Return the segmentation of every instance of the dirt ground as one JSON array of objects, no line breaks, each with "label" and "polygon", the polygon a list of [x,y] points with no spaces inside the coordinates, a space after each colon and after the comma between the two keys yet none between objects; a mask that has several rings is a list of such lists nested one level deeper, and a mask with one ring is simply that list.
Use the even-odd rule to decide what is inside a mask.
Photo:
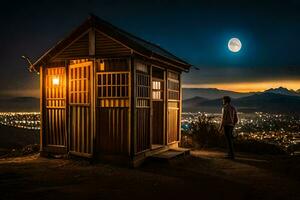
[{"label": "dirt ground", "polygon": [[52,159],[42,158],[37,154],[24,157],[0,159],[0,199],[82,199],[205,199],[284,199],[300,199],[300,158],[260,156],[239,153],[235,161],[223,159],[224,153],[216,150],[206,150],[204,151],[192,151],[190,156],[175,159],[168,163],[154,162],[148,162],[135,170],[103,163],[91,164],[84,161],[78,161],[62,159]]},{"label": "dirt ground", "polygon": [[29,145],[39,144],[39,130],[31,130],[6,126],[2,125],[0,125],[0,158],[4,155],[12,151],[12,149],[21,149],[26,146]]}]

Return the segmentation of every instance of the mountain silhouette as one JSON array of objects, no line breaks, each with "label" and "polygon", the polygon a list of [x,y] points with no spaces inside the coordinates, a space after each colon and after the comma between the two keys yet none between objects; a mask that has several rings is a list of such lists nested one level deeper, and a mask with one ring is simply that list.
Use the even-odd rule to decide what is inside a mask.
[{"label": "mountain silhouette", "polygon": [[278,87],[280,88],[272,88],[265,91],[265,93],[272,93],[286,95],[296,96],[300,96],[300,94],[297,92],[293,90],[289,90],[289,89],[282,87]]},{"label": "mountain silhouette", "polygon": [[249,93],[245,93],[237,92],[226,90],[222,90],[214,88],[183,88],[183,99],[189,99],[195,97],[202,97],[208,99],[214,99],[221,98],[224,96],[230,96],[233,98],[239,98],[249,96],[255,94],[251,92]]},{"label": "mountain silhouette", "polygon": [[262,92],[244,92],[246,93],[237,92],[226,90],[222,90],[214,88],[183,88],[183,99],[189,99],[195,97],[202,97],[208,99],[216,99],[221,98],[224,96],[229,96],[233,98],[239,98],[249,96],[256,94],[267,93],[274,93],[278,94],[296,96],[300,96],[300,89],[296,91],[287,89],[288,88],[281,87],[277,87],[279,88],[271,88]]},{"label": "mountain silhouette", "polygon": [[189,107],[196,107],[200,105],[198,104],[200,104],[209,100],[209,99],[204,98],[202,97],[197,97],[199,96],[195,97],[189,99],[183,100],[183,110],[187,104]]},{"label": "mountain silhouette", "polygon": [[15,97],[11,98],[0,98],[0,111],[3,112],[31,112],[38,112],[39,110],[40,103],[39,98],[31,97]]},{"label": "mountain silhouette", "polygon": [[[263,92],[265,93],[255,94],[250,96],[232,99],[232,104],[237,107],[238,111],[245,112],[258,112],[279,113],[300,114],[300,96],[285,95],[269,92]],[[205,112],[221,112],[222,104],[222,99],[220,98],[218,99],[203,101],[201,98],[197,103],[195,99],[191,103],[187,100],[183,101],[183,112],[199,112],[197,111]]]}]

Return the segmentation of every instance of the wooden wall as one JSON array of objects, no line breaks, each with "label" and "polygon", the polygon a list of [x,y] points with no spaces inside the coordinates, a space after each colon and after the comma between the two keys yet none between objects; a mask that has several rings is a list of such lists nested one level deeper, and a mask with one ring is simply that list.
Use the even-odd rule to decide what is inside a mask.
[{"label": "wooden wall", "polygon": [[96,63],[96,98],[96,144],[95,148],[97,153],[118,154],[124,154],[129,155],[129,125],[130,121],[129,118],[130,76],[128,60],[126,59],[108,59],[104,60],[97,60]]},{"label": "wooden wall", "polygon": [[70,152],[76,154],[90,156],[93,152],[93,141],[92,112],[91,114],[92,100],[91,101],[92,92],[91,83],[93,75],[92,72],[93,62],[89,61],[77,61],[70,64],[69,69],[69,104],[70,112],[69,116],[70,120],[69,146]]},{"label": "wooden wall", "polygon": [[[91,46],[88,45],[93,45],[92,50],[93,48],[95,52],[92,53],[92,56],[96,55],[98,57],[108,58],[109,57],[118,57],[129,56],[131,53],[131,49],[125,46],[119,42],[108,36],[96,29],[89,29],[84,33],[73,41],[54,56],[51,60],[53,62],[63,61],[73,59],[82,59],[91,57],[91,51],[90,53]],[[90,34],[91,31],[94,34]],[[90,42],[94,40],[94,42]]]},{"label": "wooden wall", "polygon": [[66,47],[51,59],[51,60],[56,62],[59,61],[64,61],[70,59],[76,58],[76,57],[80,58],[83,57],[87,57],[89,54],[89,35],[88,30],[87,32],[80,36],[72,42]]},{"label": "wooden wall", "polygon": [[165,100],[165,78],[165,74],[164,70],[159,68],[155,67],[152,66],[152,117],[152,144],[165,144],[164,140],[165,136],[164,137],[165,131],[165,105],[166,107]]},{"label": "wooden wall", "polygon": [[167,90],[168,102],[167,107],[168,105],[167,124],[167,142],[168,144],[179,140],[179,132],[180,118],[179,120],[180,112],[180,74],[176,73],[177,72],[168,71],[167,74]]},{"label": "wooden wall", "polygon": [[96,113],[97,111],[96,118],[97,119],[96,126],[97,133],[96,134],[96,144],[95,149],[97,153],[118,154],[128,154],[129,147],[128,146],[128,108],[126,107],[121,108],[113,107],[107,108],[97,108]]},{"label": "wooden wall", "polygon": [[[45,71],[45,89],[46,101],[45,99],[46,107],[45,113],[46,115],[44,124],[45,128],[45,132],[44,139],[45,143],[44,146],[50,146],[48,145],[59,146],[67,146],[66,123],[66,71],[64,67],[57,67],[53,68],[47,68]],[[55,82],[52,81],[55,79]]]},{"label": "wooden wall", "polygon": [[137,124],[136,131],[137,129],[136,138],[136,153],[144,151],[151,148],[151,140],[150,136],[151,132],[150,105],[151,101],[150,97],[151,93],[150,92],[151,88],[150,81],[151,83],[150,71],[150,67],[142,63],[136,63],[136,102],[137,100],[136,107],[136,116]]},{"label": "wooden wall", "polygon": [[96,48],[96,55],[100,57],[104,57],[115,56],[119,57],[129,55],[131,54],[131,50],[115,40],[107,36],[101,32],[97,30],[96,29],[95,35],[95,39],[96,45],[95,50]]},{"label": "wooden wall", "polygon": [[153,109],[152,134],[152,144],[163,144],[164,126],[164,102],[162,101],[154,101],[152,102],[153,108],[151,109]]}]

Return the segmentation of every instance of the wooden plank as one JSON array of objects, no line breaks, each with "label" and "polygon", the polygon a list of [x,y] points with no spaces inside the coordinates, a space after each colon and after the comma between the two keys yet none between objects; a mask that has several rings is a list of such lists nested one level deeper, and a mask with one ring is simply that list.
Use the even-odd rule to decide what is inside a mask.
[{"label": "wooden plank", "polygon": [[93,122],[94,114],[90,109],[95,108],[94,87],[94,82],[93,78],[94,74],[94,70],[93,65],[94,61],[88,61],[84,58],[83,60],[73,61],[69,68],[69,72],[72,76],[70,77],[70,81],[74,86],[69,88],[71,96],[69,100],[69,105],[73,113],[70,119],[72,124],[71,133],[73,139],[70,141],[73,142],[70,146],[72,146],[71,150],[80,153],[85,153],[92,154],[93,152],[94,125]]},{"label": "wooden plank", "polygon": [[136,112],[136,74],[135,61],[133,57],[132,56],[130,61],[131,65],[130,64],[131,71],[131,83],[130,87],[131,91],[131,97],[130,112],[131,116],[130,117],[131,137],[131,156],[132,158],[137,151],[137,136],[136,123],[137,125]]},{"label": "wooden plank", "polygon": [[69,153],[72,155],[80,157],[91,158],[93,157],[93,155],[89,153],[80,152],[76,151],[70,151]]},{"label": "wooden plank", "polygon": [[131,49],[128,49],[130,48],[124,46],[123,44],[112,38],[97,30],[96,30],[95,34],[96,42],[96,55],[101,57],[109,55],[111,56],[130,55],[131,53]]},{"label": "wooden plank", "polygon": [[180,141],[181,141],[181,124],[182,108],[182,77],[180,72],[179,76],[180,76],[179,80],[180,94],[179,105],[179,109],[178,113],[179,111],[178,124],[178,136],[177,140]]},{"label": "wooden plank", "polygon": [[164,90],[165,98],[165,114],[166,112],[165,117],[165,139],[164,139],[166,146],[168,143],[168,135],[169,131],[168,122],[169,117],[168,102],[169,98],[168,89],[168,74],[169,70],[167,69],[165,72],[165,92]]},{"label": "wooden plank", "polygon": [[67,146],[68,153],[70,150],[70,138],[71,140],[70,133],[71,133],[70,130],[70,109],[69,105],[70,95],[70,87],[71,87],[69,79],[70,80],[69,62],[67,61],[65,61],[66,74],[65,81],[66,85],[65,96],[66,97],[65,104],[66,109],[65,112],[65,117],[64,115],[65,121],[65,129],[66,133],[65,138],[65,143]]},{"label": "wooden plank", "polygon": [[[90,67],[91,69],[90,79],[91,81],[90,85],[91,89],[91,95],[90,100],[91,98],[91,104],[90,119],[91,128],[90,130],[92,134],[91,133],[90,142],[90,151],[93,155],[94,151],[94,143],[96,131],[96,102],[94,101],[98,100],[96,98],[96,82],[95,84],[96,76],[96,69],[95,64],[96,60],[94,58],[93,63],[94,64]],[[93,30],[94,38],[94,48],[95,46],[95,30]]]},{"label": "wooden plank", "polygon": [[46,109],[45,98],[45,78],[44,76],[45,72],[45,68],[41,66],[40,67],[40,102],[40,117],[41,115],[40,122],[41,125],[40,130],[40,151],[43,151],[43,147],[45,143],[45,133],[46,135],[45,126],[46,128],[45,123]]},{"label": "wooden plank", "polygon": [[152,65],[150,65],[149,70],[150,70],[149,73],[150,71],[149,80],[149,86],[150,84],[149,93],[150,100],[149,104],[150,106],[149,110],[150,108],[150,113],[148,114],[150,114],[149,118],[150,116],[149,123],[149,145],[150,149],[152,144],[153,144],[153,128],[152,124],[153,120],[153,111],[152,94],[153,87],[152,80]]},{"label": "wooden plank", "polygon": [[163,137],[164,139],[164,133],[163,129],[164,123],[164,115],[163,117],[164,109],[164,102],[160,101],[154,101],[152,102],[153,106],[153,120],[152,124],[153,136],[153,140],[152,144],[164,144]]},{"label": "wooden plank", "polygon": [[[127,142],[128,154],[129,156],[134,154],[134,146],[133,148],[131,147],[135,145],[134,144],[132,137],[131,131],[133,130],[132,127],[132,122],[131,124],[132,118],[132,100],[133,102],[132,93],[132,86],[133,82],[132,77],[132,70],[134,69],[133,64],[133,60],[132,58],[128,58],[127,61],[129,68],[130,74],[129,72],[128,88],[129,106],[129,108],[127,113],[128,121],[123,123],[128,123],[128,129],[127,138],[128,138]],[[120,76],[120,83],[122,83],[122,76]],[[121,87],[120,89],[120,95],[121,93]]]},{"label": "wooden plank", "polygon": [[[66,132],[64,129],[66,121],[64,117],[65,107],[65,103],[66,95],[65,97],[66,83],[65,85],[66,77],[65,79],[66,73],[65,67],[60,62],[60,66],[56,65],[50,68],[45,68],[45,72],[43,76],[46,84],[44,84],[45,92],[44,96],[45,100],[45,105],[44,105],[46,114],[43,114],[46,129],[45,131],[47,140],[44,145],[58,145],[65,144],[65,138]],[[56,86],[52,84],[52,78],[58,77],[60,81],[60,85]]]},{"label": "wooden plank", "polygon": [[87,30],[75,39],[69,44],[66,46],[53,57],[52,56],[51,61],[60,61],[70,59],[75,56],[77,59],[79,55],[80,56],[88,56],[89,54],[89,30]]},{"label": "wooden plank", "polygon": [[95,40],[95,30],[93,26],[89,31],[89,55],[94,56],[95,54],[96,43]]}]

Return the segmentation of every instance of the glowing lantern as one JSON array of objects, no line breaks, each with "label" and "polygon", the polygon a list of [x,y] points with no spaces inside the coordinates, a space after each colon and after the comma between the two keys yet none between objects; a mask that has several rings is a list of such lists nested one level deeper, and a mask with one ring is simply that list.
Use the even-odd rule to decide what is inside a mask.
[{"label": "glowing lantern", "polygon": [[52,82],[52,83],[54,86],[58,86],[60,81],[58,77],[53,77]]}]

